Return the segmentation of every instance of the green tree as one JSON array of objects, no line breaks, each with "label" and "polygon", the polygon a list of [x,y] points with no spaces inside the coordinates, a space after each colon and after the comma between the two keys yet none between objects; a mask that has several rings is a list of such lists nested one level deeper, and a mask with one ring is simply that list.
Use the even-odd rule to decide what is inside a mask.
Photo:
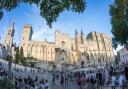
[{"label": "green tree", "polygon": [[4,78],[4,79],[0,81],[0,89],[15,89],[15,86],[12,80],[8,79],[9,78]]},{"label": "green tree", "polygon": [[59,14],[63,12],[65,10],[71,11],[74,12],[80,13],[84,11],[86,6],[86,1],[84,0],[0,0],[0,17],[1,19],[4,13],[4,11],[10,11],[18,6],[22,3],[26,3],[31,4],[29,5],[36,4],[40,9],[40,14],[46,21],[49,26],[52,27],[52,23],[56,21],[58,16],[59,16]]},{"label": "green tree", "polygon": [[110,7],[110,14],[111,18],[112,30],[111,30],[113,35],[112,42],[113,47],[116,48],[117,48],[117,47],[119,44],[122,45],[128,44],[128,1],[126,0],[115,0],[114,5],[113,3]]},{"label": "green tree", "polygon": [[22,65],[26,66],[27,64],[26,60],[28,59],[25,57],[23,57],[21,61],[20,61]]},{"label": "green tree", "polygon": [[30,62],[30,67],[35,67],[35,63],[34,62]]},{"label": "green tree", "polygon": [[24,56],[23,51],[23,47],[21,47],[20,50],[19,55],[20,63],[23,64],[24,64],[25,61],[23,60],[25,59]]},{"label": "green tree", "polygon": [[6,59],[8,60],[8,75],[10,79],[11,77],[11,72],[12,60],[12,55],[8,55]]},{"label": "green tree", "polygon": [[20,58],[23,58],[24,57],[23,48],[22,46],[20,49],[19,55],[20,53]]},{"label": "green tree", "polygon": [[12,61],[12,55],[8,55],[6,58],[7,61]]},{"label": "green tree", "polygon": [[23,48],[22,46],[20,49],[19,55],[20,63],[25,66],[27,65],[27,59],[28,58],[24,57]]},{"label": "green tree", "polygon": [[15,63],[19,63],[19,57],[20,59],[19,51],[19,47],[17,47],[16,50],[15,61]]}]

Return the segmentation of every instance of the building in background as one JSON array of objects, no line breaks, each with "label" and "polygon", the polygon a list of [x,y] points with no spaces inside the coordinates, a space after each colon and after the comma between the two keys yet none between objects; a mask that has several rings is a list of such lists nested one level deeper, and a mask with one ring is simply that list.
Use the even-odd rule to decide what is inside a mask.
[{"label": "building in background", "polygon": [[9,26],[9,29],[4,39],[3,45],[2,43],[1,46],[1,50],[2,48],[1,52],[1,56],[2,58],[6,58],[8,55],[12,55],[13,59],[15,54],[13,44],[14,30],[14,22],[13,24]]},{"label": "building in background", "polygon": [[125,49],[127,48],[123,47],[120,51],[119,49],[120,59],[121,64],[123,62],[128,63],[128,50]]},{"label": "building in background", "polygon": [[24,27],[22,36],[19,47],[22,48],[23,48],[23,52],[25,57],[32,57],[49,63],[53,62],[52,63],[58,67],[56,68],[66,68],[72,65],[78,68],[90,66],[104,66],[108,64],[112,64],[115,60],[115,56],[113,51],[111,38],[106,34],[102,33],[95,32],[91,32],[85,37],[82,31],[82,29],[80,33],[78,33],[76,29],[75,33],[75,37],[73,38],[72,39],[68,33],[63,33],[57,30],[55,32],[55,42],[49,42],[45,39],[44,41],[35,41],[31,40],[33,32],[32,30],[32,26],[30,25],[25,25]]},{"label": "building in background", "polygon": [[[82,68],[90,66],[97,67],[101,67],[105,66],[109,64],[113,64],[115,61],[115,57],[114,52],[112,46],[112,41],[110,37],[106,34],[97,32],[90,32],[85,38],[83,31],[82,33],[82,29],[80,33],[78,33],[75,29],[74,38],[73,38],[67,33],[63,33],[58,30],[55,31],[55,38],[54,42],[49,42],[45,39],[44,41],[34,41],[31,39],[32,37],[33,32],[32,27],[31,25],[24,25],[23,31],[21,39],[19,46],[19,49],[23,48],[23,53],[25,57],[31,57],[36,58],[39,62],[38,61],[38,66],[44,66],[44,64],[41,64],[40,61],[44,62],[45,63],[47,67],[53,65],[54,65],[58,68],[65,68],[69,67],[78,68]],[[12,56],[14,56],[16,52],[15,53],[15,49],[16,45],[14,44],[13,43],[14,29],[14,25],[11,25],[5,38],[3,45],[10,53],[11,51]]]},{"label": "building in background", "polygon": [[3,44],[7,50],[11,50],[12,45],[13,43],[14,31],[14,24],[12,24],[9,28],[9,29],[6,36],[5,37]]},{"label": "building in background", "polygon": [[8,54],[8,52],[4,45],[0,44],[0,58],[6,58]]}]

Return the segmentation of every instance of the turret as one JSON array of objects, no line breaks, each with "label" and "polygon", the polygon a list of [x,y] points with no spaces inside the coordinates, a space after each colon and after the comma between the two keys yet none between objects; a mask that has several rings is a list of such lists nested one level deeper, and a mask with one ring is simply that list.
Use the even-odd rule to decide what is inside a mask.
[{"label": "turret", "polygon": [[81,42],[83,45],[84,41],[84,34],[82,30],[81,29],[81,34],[80,39],[81,37]]},{"label": "turret", "polygon": [[78,33],[76,28],[75,33],[75,48],[77,52],[78,50]]}]

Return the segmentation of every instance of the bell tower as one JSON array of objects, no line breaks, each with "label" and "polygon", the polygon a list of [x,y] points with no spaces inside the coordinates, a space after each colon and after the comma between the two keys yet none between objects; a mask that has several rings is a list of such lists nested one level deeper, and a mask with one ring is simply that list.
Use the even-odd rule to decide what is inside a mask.
[{"label": "bell tower", "polygon": [[27,46],[29,42],[29,40],[30,42],[32,37],[33,31],[32,30],[32,26],[28,24],[24,25],[21,39],[19,47],[19,49],[20,51],[22,47],[23,51],[23,54],[26,58],[27,56]]},{"label": "bell tower", "polygon": [[75,50],[78,51],[78,33],[76,29],[75,32]]},{"label": "bell tower", "polygon": [[3,43],[6,49],[8,49],[10,46],[11,48],[11,46],[13,42],[14,30],[14,22],[9,28],[9,29]]},{"label": "bell tower", "polygon": [[31,40],[33,32],[32,30],[32,26],[27,24],[25,25],[24,26],[23,31],[21,39],[20,47],[23,47],[24,45],[25,44],[29,41]]},{"label": "bell tower", "polygon": [[80,34],[81,42],[83,45],[84,43],[84,34],[82,30],[81,31],[81,36]]}]

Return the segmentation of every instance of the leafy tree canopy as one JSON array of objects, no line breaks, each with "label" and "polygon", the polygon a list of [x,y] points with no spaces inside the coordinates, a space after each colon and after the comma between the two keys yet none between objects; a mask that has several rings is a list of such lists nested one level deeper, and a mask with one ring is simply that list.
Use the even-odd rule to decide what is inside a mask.
[{"label": "leafy tree canopy", "polygon": [[13,81],[7,78],[4,78],[0,83],[0,89],[15,89],[15,84],[14,86]]},{"label": "leafy tree canopy", "polygon": [[0,20],[4,14],[4,10],[9,11],[10,11],[15,8],[21,3],[26,3],[31,4],[29,5],[35,4],[40,7],[40,14],[46,21],[49,26],[52,27],[52,23],[56,21],[58,16],[59,16],[59,14],[63,12],[65,10],[76,12],[80,13],[84,11],[86,6],[86,1],[84,0],[0,0]]},{"label": "leafy tree canopy", "polygon": [[17,47],[16,50],[15,59],[15,63],[19,63],[19,58],[20,56],[19,51],[19,47]]},{"label": "leafy tree canopy", "polygon": [[113,47],[116,48],[117,48],[118,44],[123,45],[128,44],[128,1],[126,0],[115,0],[114,5],[113,3],[110,7],[110,14],[111,18],[112,30],[111,29],[113,36],[112,40],[113,42]]}]

